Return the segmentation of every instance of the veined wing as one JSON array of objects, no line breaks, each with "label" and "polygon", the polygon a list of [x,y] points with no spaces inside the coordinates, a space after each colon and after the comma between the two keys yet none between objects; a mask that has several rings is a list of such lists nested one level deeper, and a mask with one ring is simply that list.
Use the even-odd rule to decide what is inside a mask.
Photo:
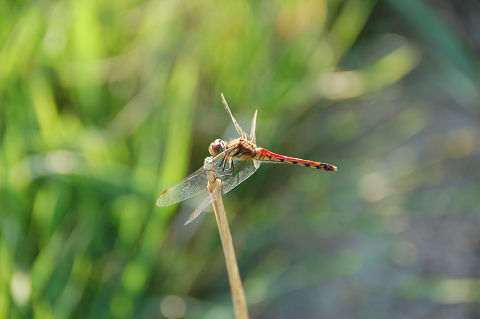
[{"label": "veined wing", "polygon": [[234,160],[234,171],[228,170],[230,171],[222,174],[218,173],[217,176],[222,182],[222,194],[225,194],[229,192],[249,177],[259,168],[259,163],[257,166],[255,162],[261,163],[257,161],[249,159],[250,160]]},{"label": "veined wing", "polygon": [[243,130],[234,117],[223,94],[224,93],[221,93],[222,103],[223,103],[226,110],[230,116],[233,123],[237,132],[239,135],[239,137],[246,139],[248,138],[248,134]]},{"label": "veined wing", "polygon": [[[222,182],[221,186],[222,194],[226,194],[237,186],[253,174],[257,170],[259,166],[259,162],[255,160],[234,160],[234,172],[230,169],[222,171],[221,167],[217,166],[216,171],[217,178],[219,178]],[[212,202],[211,196],[206,196],[191,215],[188,219],[185,224],[186,225],[196,219]],[[214,194],[214,196],[218,196],[218,194]]]},{"label": "veined wing", "polygon": [[[158,199],[156,203],[157,206],[166,206],[174,204],[190,198],[200,194],[203,198],[201,203],[186,222],[188,224],[201,214],[204,209],[211,204],[211,199],[207,190],[208,178],[204,166],[164,191]],[[222,194],[226,194],[233,189],[250,176],[258,169],[260,162],[256,160],[249,159],[247,160],[233,159],[234,170],[229,166],[226,170],[223,164],[226,156],[236,148],[232,147],[219,154],[212,160],[216,175],[222,182]]]},{"label": "veined wing", "polygon": [[185,178],[164,191],[157,200],[156,205],[160,207],[161,206],[166,206],[174,204],[190,198],[195,196],[205,191],[208,183],[208,179],[204,168],[202,167]]},{"label": "veined wing", "polygon": [[[205,172],[205,168],[203,166],[196,171],[192,173],[182,180],[178,182],[164,191],[157,200],[156,204],[158,207],[171,205],[185,200],[195,196],[207,190],[208,178]],[[218,169],[221,165],[217,164],[222,161],[226,154],[234,150],[234,148],[230,148],[219,154],[212,160]],[[224,176],[227,172],[222,172],[220,168],[217,173],[217,176]]]}]

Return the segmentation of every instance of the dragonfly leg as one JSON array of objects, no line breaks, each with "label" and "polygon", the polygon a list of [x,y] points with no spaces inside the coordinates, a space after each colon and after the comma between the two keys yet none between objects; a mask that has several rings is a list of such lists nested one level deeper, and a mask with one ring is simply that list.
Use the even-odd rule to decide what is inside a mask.
[{"label": "dragonfly leg", "polygon": [[230,168],[233,174],[234,170],[235,171],[234,167],[234,163],[233,158],[230,158]]},{"label": "dragonfly leg", "polygon": [[222,172],[225,171],[226,165],[228,161],[224,158],[221,160],[223,161],[223,165]]},{"label": "dragonfly leg", "polygon": [[219,164],[218,163],[218,167],[220,167],[224,164],[225,158],[226,157],[222,157],[222,158]]}]

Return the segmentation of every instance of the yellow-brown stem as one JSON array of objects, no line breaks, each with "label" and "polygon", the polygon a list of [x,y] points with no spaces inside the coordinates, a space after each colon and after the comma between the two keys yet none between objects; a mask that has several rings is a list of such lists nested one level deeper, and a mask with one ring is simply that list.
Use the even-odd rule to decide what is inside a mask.
[{"label": "yellow-brown stem", "polygon": [[225,211],[221,194],[221,186],[221,181],[217,179],[213,169],[207,166],[212,164],[211,161],[207,164],[208,158],[205,163],[205,166],[208,178],[208,188],[213,204],[216,219],[222,244],[228,275],[235,315],[237,319],[248,319],[248,311],[246,299],[239,271],[236,258],[232,239]]}]

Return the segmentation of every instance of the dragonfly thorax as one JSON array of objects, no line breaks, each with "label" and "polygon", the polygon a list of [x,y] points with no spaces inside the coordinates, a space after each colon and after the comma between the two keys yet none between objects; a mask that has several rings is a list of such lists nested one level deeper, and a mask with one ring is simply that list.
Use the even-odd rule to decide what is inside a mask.
[{"label": "dragonfly thorax", "polygon": [[209,153],[213,156],[215,156],[221,153],[226,150],[226,143],[221,139],[217,139],[209,145]]}]

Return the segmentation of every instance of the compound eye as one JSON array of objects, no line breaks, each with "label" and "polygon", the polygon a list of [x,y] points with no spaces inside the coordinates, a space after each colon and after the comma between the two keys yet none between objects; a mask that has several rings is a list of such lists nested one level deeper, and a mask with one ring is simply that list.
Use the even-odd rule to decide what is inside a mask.
[{"label": "compound eye", "polygon": [[216,139],[215,141],[210,144],[209,149],[209,153],[214,156],[219,154],[223,152],[224,151],[226,146],[224,141],[220,139]]}]

